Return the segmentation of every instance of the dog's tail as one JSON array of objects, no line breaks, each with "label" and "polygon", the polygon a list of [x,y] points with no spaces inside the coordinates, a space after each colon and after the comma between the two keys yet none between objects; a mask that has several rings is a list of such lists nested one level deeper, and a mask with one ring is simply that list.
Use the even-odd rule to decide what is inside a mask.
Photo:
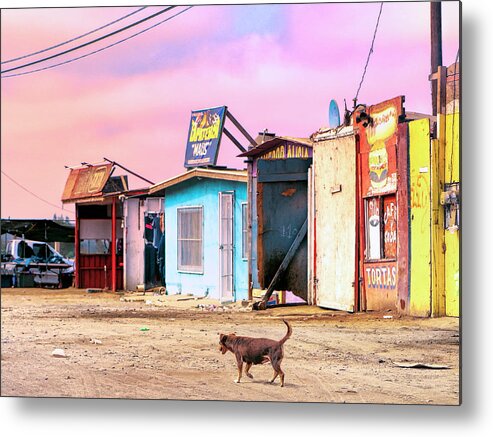
[{"label": "dog's tail", "polygon": [[279,342],[281,345],[285,343],[290,337],[292,333],[292,329],[290,325],[287,321],[283,319],[282,321],[286,324],[287,328],[288,329],[286,334]]}]

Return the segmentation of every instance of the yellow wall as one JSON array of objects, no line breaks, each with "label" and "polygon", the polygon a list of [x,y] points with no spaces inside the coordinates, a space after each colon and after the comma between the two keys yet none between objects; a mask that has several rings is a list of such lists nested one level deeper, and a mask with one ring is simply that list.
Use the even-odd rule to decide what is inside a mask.
[{"label": "yellow wall", "polygon": [[431,173],[430,150],[430,126],[428,118],[409,122],[409,138],[410,202],[410,314],[417,316],[429,316],[431,312],[431,241],[430,182]]},{"label": "yellow wall", "polygon": [[[460,231],[451,232],[447,230],[445,232],[445,244],[446,248],[445,255],[445,280],[446,302],[446,316],[459,316],[459,289],[460,267],[459,259],[460,239]],[[459,135],[460,119],[458,111],[454,114],[448,114],[446,117],[446,134],[445,157],[445,183],[460,181],[459,170]]]}]

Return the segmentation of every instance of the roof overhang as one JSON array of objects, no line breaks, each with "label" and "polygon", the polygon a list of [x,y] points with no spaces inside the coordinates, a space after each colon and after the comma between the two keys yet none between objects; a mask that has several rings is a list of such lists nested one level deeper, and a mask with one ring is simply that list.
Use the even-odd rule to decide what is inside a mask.
[{"label": "roof overhang", "polygon": [[272,139],[264,142],[260,144],[248,151],[237,156],[242,157],[255,158],[260,156],[274,149],[278,146],[282,144],[291,143],[297,145],[305,146],[311,148],[313,147],[313,141],[309,138],[300,138],[279,136]]},{"label": "roof overhang", "polygon": [[203,178],[224,180],[242,182],[246,183],[248,179],[247,171],[243,170],[221,170],[211,169],[195,168],[184,173],[151,186],[149,189],[149,195],[158,194],[164,194],[164,190],[169,187],[174,186],[191,179],[196,178]]}]

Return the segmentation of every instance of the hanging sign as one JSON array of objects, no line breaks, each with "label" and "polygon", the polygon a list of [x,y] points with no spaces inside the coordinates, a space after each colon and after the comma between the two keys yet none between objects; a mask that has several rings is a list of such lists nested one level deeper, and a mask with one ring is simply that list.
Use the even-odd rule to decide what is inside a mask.
[{"label": "hanging sign", "polygon": [[216,164],[217,158],[227,107],[223,106],[221,107],[192,111],[187,143],[185,159],[185,167],[207,166]]}]

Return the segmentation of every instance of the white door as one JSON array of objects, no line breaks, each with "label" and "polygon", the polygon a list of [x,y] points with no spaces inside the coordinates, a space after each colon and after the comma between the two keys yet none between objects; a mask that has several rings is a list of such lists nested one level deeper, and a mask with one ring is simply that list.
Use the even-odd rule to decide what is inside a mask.
[{"label": "white door", "polygon": [[220,289],[221,301],[233,301],[233,193],[221,192],[219,196],[219,255]]},{"label": "white door", "polygon": [[315,286],[316,304],[321,307],[349,311],[354,311],[355,303],[355,288],[359,285],[355,282],[356,274],[356,189],[356,151],[354,135],[321,142],[314,149],[313,168],[314,166],[315,212],[316,221],[314,234],[316,251],[315,260]]}]

